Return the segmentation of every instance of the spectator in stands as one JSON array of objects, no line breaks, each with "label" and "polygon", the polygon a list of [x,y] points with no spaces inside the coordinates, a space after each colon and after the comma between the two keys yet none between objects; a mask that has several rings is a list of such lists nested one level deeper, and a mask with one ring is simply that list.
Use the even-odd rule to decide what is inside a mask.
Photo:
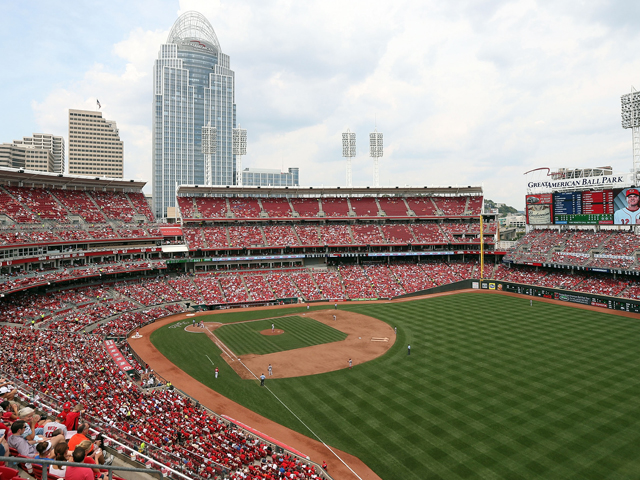
[{"label": "spectator in stands", "polygon": [[[72,461],[72,456],[69,450],[68,443],[66,442],[60,442],[54,449],[54,455],[53,459],[57,461],[64,461],[68,462]],[[50,465],[49,469],[49,473],[56,476],[61,478],[65,478],[66,470],[65,466]]]},{"label": "spectator in stands", "polygon": [[5,379],[0,379],[0,396],[6,400],[10,401],[14,399],[16,392],[17,394],[17,389],[9,382]]},{"label": "spectator in stands", "polygon": [[[77,404],[72,411],[67,414],[65,422],[66,429],[73,431],[78,429],[79,419],[81,414],[85,412],[84,408],[82,404]],[[70,446],[69,448],[75,448]]]},{"label": "spectator in stands", "polygon": [[19,455],[26,457],[34,458],[37,453],[36,448],[27,440],[23,436],[26,430],[26,423],[22,420],[17,420],[12,424],[11,429],[12,434],[8,441],[9,446],[17,450]]},{"label": "spectator in stands", "polygon": [[[77,446],[84,450],[85,454],[84,463],[92,465],[104,464],[98,461],[97,454],[100,453],[100,457],[102,454],[100,449],[95,446],[90,440],[84,440]],[[92,468],[93,474],[97,477],[101,472],[99,468]]]},{"label": "spectator in stands", "polygon": [[3,429],[5,430],[0,431],[0,456],[8,456],[9,454],[9,446],[6,439],[7,434],[6,433],[8,429]]},{"label": "spectator in stands", "polygon": [[35,457],[37,459],[48,459],[53,458],[53,447],[50,441],[42,441],[37,444],[36,448],[37,454]]},{"label": "spectator in stands", "polygon": [[67,429],[64,423],[64,418],[62,414],[63,413],[59,413],[54,421],[46,421],[43,428],[43,433],[44,437],[49,438],[56,435],[61,433],[66,437],[67,433]]},{"label": "spectator in stands", "polygon": [[18,411],[19,418],[25,422],[25,431],[22,435],[25,439],[30,441],[35,439],[36,434],[36,430],[41,417],[35,413],[34,409],[30,407],[26,407]]},{"label": "spectator in stands", "polygon": [[[108,476],[103,472],[96,477],[94,477],[94,473],[91,468],[70,466],[66,470],[65,478],[68,480],[94,480],[94,478],[101,480],[105,480]],[[86,454],[84,449],[78,445],[73,452],[73,463],[84,463]]]},{"label": "spectator in stands", "polygon": [[11,423],[19,418],[17,414],[18,410],[18,406],[16,403],[6,400],[0,403],[0,407],[3,409],[2,420]]}]

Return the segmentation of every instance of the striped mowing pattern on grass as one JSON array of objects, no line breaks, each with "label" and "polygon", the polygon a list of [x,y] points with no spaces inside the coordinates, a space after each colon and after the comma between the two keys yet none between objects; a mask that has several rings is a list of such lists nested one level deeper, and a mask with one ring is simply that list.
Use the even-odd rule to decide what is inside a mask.
[{"label": "striped mowing pattern on grass", "polygon": [[[237,355],[254,354],[266,354],[306,347],[315,345],[345,340],[346,334],[308,317],[294,316],[289,316],[266,320],[224,325],[215,331],[215,335]],[[285,330],[281,335],[267,336],[259,333],[263,330],[270,330],[273,323],[277,329]]]},{"label": "striped mowing pattern on grass", "polygon": [[[272,380],[269,387],[327,443],[356,455],[385,480],[405,479],[640,479],[640,375],[640,322],[636,319],[537,302],[530,308],[529,299],[470,293],[395,304],[344,305],[340,308],[370,315],[398,327],[397,340],[388,353],[376,360],[344,370],[308,377]],[[234,377],[223,389],[230,398],[273,420],[307,434],[297,422],[276,403],[265,389],[246,388],[247,382]],[[406,344],[412,344],[411,356],[406,353]],[[206,382],[215,389],[215,382]]]}]

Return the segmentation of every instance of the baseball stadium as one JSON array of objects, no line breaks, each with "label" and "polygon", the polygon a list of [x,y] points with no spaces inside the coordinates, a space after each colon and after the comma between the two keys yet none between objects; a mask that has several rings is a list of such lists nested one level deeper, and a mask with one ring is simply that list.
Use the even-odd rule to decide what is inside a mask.
[{"label": "baseball stadium", "polygon": [[[157,221],[142,191],[145,183],[0,168],[0,264],[3,424],[13,457],[30,457],[11,443],[14,424],[31,421],[35,432],[54,420],[69,433],[86,421],[89,439],[99,435],[109,463],[157,471],[173,479],[463,479],[467,478],[552,479],[640,479],[637,446],[640,441],[639,339],[640,245],[633,226],[614,223],[614,213],[634,203],[624,199],[638,195],[632,179],[589,173],[530,183],[526,193],[527,233],[516,242],[501,241],[497,213],[485,213],[483,187],[267,187],[182,185],[177,188],[175,224]],[[44,467],[24,460],[14,466],[39,479]]]}]

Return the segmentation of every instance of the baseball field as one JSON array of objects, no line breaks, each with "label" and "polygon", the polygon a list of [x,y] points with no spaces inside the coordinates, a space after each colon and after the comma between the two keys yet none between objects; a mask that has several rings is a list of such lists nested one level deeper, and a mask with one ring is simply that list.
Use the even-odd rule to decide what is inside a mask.
[{"label": "baseball field", "polygon": [[[334,313],[333,307],[240,311],[197,317],[206,322],[218,322],[213,334],[224,342],[221,350],[208,335],[196,335],[183,329],[190,321],[165,326],[154,331],[150,341],[180,369],[208,387],[259,414],[303,434],[311,435],[301,421],[326,443],[360,458],[382,479],[640,479],[640,346],[640,320],[566,306],[507,296],[471,292],[400,303],[340,304],[335,328],[328,316]],[[340,334],[351,313],[382,321],[389,332],[385,353],[361,364],[354,353],[354,369],[347,369],[346,358],[339,358],[343,368],[325,373],[288,378],[267,378],[267,388],[260,388],[258,380],[242,378],[224,358],[226,348],[239,355],[259,355],[284,349],[315,349],[350,341]],[[375,339],[363,335],[355,338],[354,351]],[[281,339],[267,334],[273,324],[283,331]],[[220,378],[214,379],[212,362],[220,371]]]}]

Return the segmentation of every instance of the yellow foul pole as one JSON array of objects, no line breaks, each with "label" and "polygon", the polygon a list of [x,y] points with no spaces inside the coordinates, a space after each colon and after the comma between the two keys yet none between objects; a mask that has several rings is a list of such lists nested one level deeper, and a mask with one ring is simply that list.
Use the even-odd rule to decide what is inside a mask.
[{"label": "yellow foul pole", "polygon": [[480,279],[481,281],[484,277],[484,249],[483,228],[483,218],[481,213],[480,215],[480,269],[481,267],[480,274]]}]

